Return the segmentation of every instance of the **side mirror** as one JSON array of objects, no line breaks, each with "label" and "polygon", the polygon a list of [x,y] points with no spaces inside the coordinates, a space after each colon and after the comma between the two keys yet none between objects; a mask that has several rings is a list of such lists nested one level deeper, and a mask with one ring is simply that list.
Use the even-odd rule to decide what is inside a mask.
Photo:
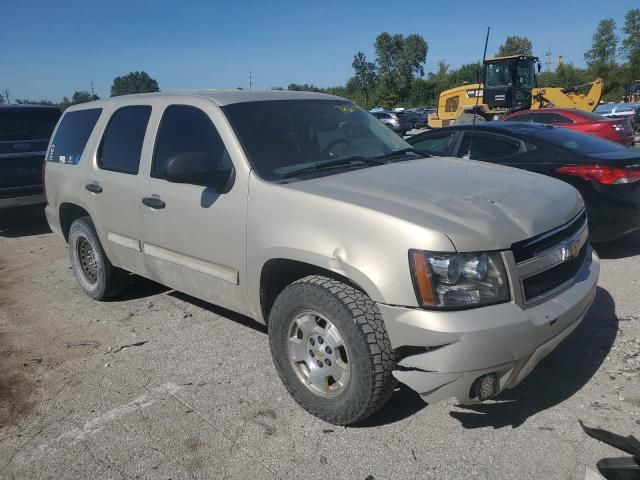
[{"label": "side mirror", "polygon": [[235,173],[233,168],[216,168],[217,160],[208,154],[203,152],[185,152],[174,155],[170,158],[165,166],[165,177],[167,181],[175,183],[181,183],[197,185],[214,188],[218,193],[225,193],[229,191],[233,183]]}]

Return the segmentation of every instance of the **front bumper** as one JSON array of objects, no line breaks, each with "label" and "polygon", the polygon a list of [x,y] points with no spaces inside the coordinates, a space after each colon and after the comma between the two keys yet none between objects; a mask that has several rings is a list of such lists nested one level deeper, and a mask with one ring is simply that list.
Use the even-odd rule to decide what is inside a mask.
[{"label": "front bumper", "polygon": [[495,373],[499,381],[499,391],[517,386],[537,364],[577,327],[588,311],[595,297],[597,280],[599,275],[599,259],[590,247],[590,254],[572,283],[560,293],[541,303],[524,307],[513,302],[480,308],[458,311],[431,311],[378,304],[395,352],[411,352],[400,360],[393,373],[396,378],[420,394],[429,404],[454,396],[462,405],[480,401],[471,392],[473,383],[482,375]]}]

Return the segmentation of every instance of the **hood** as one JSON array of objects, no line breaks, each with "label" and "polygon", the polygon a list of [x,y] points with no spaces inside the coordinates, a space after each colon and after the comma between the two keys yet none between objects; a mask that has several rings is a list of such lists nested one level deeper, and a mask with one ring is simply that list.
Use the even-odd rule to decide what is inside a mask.
[{"label": "hood", "polygon": [[471,251],[507,249],[514,243],[548,231],[570,221],[583,207],[583,202],[577,190],[562,181],[517,169],[465,159],[435,157],[383,165],[289,184],[291,188],[353,204],[404,220],[434,232],[447,234],[458,251]]}]

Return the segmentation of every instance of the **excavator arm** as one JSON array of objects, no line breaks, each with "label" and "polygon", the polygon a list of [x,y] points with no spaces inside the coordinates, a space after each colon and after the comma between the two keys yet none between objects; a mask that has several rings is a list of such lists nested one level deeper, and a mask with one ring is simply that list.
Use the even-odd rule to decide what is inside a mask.
[{"label": "excavator arm", "polygon": [[603,82],[599,77],[596,80],[587,84],[577,86],[572,88],[564,89],[556,87],[550,87],[534,88],[532,91],[532,104],[531,109],[550,108],[574,108],[591,112],[595,110],[601,99],[603,91]]}]

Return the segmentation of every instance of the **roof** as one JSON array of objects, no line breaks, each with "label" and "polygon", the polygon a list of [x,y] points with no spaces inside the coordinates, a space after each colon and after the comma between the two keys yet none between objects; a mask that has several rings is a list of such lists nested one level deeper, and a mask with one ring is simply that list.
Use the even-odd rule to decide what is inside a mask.
[{"label": "roof", "polygon": [[485,63],[496,61],[515,59],[531,59],[538,60],[538,57],[531,55],[510,55],[508,56],[502,56],[490,58],[485,59]]},{"label": "roof", "polygon": [[70,109],[93,107],[109,103],[116,104],[131,104],[145,100],[154,99],[173,98],[177,100],[180,98],[191,97],[207,98],[211,100],[219,106],[240,103],[260,101],[289,100],[319,99],[330,100],[345,100],[340,97],[320,93],[310,92],[281,90],[259,91],[237,90],[224,90],[204,90],[161,92],[126,95],[120,96],[75,105]]}]

